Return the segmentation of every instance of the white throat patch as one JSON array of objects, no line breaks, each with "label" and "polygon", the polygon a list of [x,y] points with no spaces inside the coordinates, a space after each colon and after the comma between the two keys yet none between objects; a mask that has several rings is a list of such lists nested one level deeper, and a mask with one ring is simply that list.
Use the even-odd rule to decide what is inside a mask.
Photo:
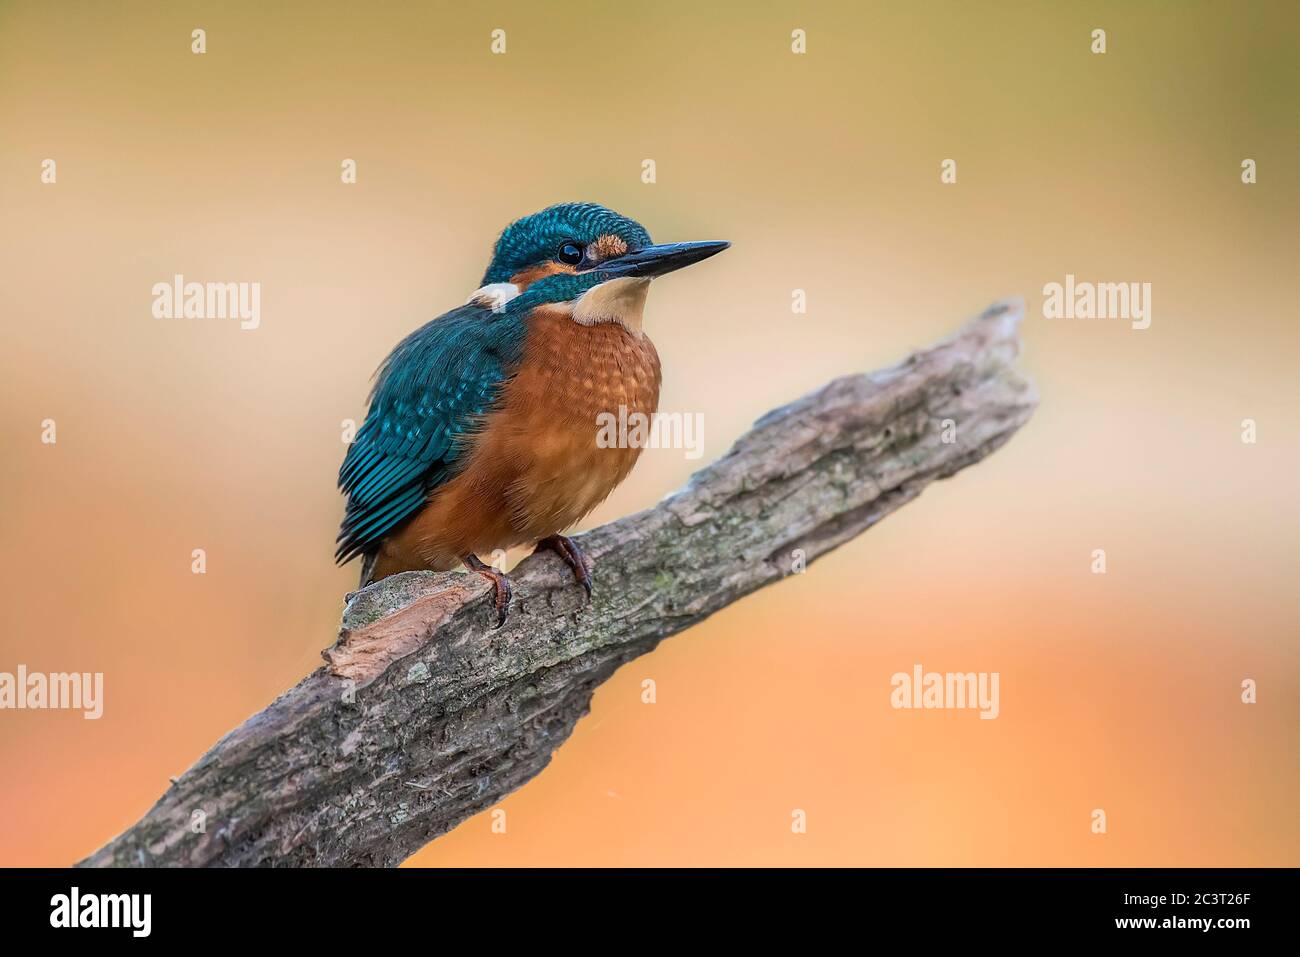
[{"label": "white throat patch", "polygon": [[573,303],[572,318],[582,325],[593,325],[603,322],[618,322],[632,331],[642,330],[644,306],[651,279],[645,278],[622,277],[603,282],[588,290]]},{"label": "white throat patch", "polygon": [[466,300],[467,304],[474,303],[489,308],[495,313],[502,313],[509,302],[520,294],[520,288],[513,283],[505,282],[486,284],[475,291]]}]

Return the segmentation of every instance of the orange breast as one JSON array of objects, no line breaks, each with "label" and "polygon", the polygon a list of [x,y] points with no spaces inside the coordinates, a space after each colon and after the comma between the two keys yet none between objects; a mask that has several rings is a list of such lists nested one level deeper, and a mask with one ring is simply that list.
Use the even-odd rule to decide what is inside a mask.
[{"label": "orange breast", "polygon": [[653,415],[657,408],[661,381],[660,359],[647,336],[611,321],[584,327],[557,310],[535,313],[526,345],[524,362],[507,395],[498,439],[491,450],[513,475],[506,492],[512,515],[512,526],[525,542],[567,529],[596,507],[626,476],[640,455],[640,448],[600,447],[604,416],[625,419],[632,414]]},{"label": "orange breast", "polygon": [[599,504],[629,473],[640,453],[640,448],[601,447],[602,416],[653,415],[657,408],[661,379],[659,358],[646,335],[610,321],[588,326],[575,322],[562,309],[540,309],[533,312],[519,372],[504,389],[500,405],[484,421],[462,473],[434,493],[428,506],[384,546],[381,561],[386,573],[401,567],[451,568],[459,557],[469,553],[487,555],[494,549],[529,543],[569,528]]}]

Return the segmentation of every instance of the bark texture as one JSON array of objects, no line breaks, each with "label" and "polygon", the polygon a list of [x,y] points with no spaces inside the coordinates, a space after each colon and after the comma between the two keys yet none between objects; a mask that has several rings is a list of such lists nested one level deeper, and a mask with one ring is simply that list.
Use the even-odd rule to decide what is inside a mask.
[{"label": "bark texture", "polygon": [[792,574],[917,496],[930,482],[950,476],[1000,447],[1029,418],[1038,398],[1030,381],[1015,368],[1021,304],[1002,302],[973,320],[955,336],[886,370],[836,379],[814,393],[764,415],[722,458],[693,475],[687,486],[655,507],[585,533],[579,540],[593,560],[596,590],[589,604],[557,555],[528,557],[511,574],[516,596],[507,626],[493,630],[489,587],[476,574],[411,572],[391,577],[355,594],[344,613],[340,637],[324,654],[327,664],[220,740],[170,788],[139,822],[80,863],[85,866],[255,866],[396,865],[422,846],[537,776],[588,709],[594,689],[620,666],[744,595]]}]

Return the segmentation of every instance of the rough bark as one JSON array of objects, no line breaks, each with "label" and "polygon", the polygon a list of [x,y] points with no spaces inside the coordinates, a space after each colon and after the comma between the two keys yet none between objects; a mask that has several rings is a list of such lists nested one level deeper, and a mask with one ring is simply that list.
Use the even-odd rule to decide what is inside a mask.
[{"label": "rough bark", "polygon": [[455,572],[399,574],[358,592],[344,612],[341,631],[322,667],[222,739],[177,781],[138,823],[80,863],[89,866],[395,865],[463,820],[490,806],[540,772],[588,709],[594,689],[623,664],[744,595],[793,573],[916,497],[929,482],[950,476],[1000,447],[1029,417],[1037,401],[1034,387],[1016,368],[1020,304],[994,305],[950,339],[884,371],[847,376],[764,416],[722,458],[694,475],[686,487],[653,508],[592,530],[579,538],[594,562],[596,590],[589,603],[555,554],[530,556],[511,573],[516,596],[507,626],[493,630],[487,584],[476,575]]}]

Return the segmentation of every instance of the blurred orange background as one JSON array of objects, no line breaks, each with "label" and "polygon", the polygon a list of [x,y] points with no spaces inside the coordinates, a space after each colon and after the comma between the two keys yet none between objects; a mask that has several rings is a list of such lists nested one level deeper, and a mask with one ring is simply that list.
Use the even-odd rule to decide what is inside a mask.
[{"label": "blurred orange background", "polygon": [[[838,374],[888,365],[1005,295],[1026,297],[1025,362],[1043,394],[1040,411],[1008,446],[799,575],[740,602],[617,673],[543,775],[506,800],[507,834],[477,816],[412,858],[417,865],[1297,865],[1300,526],[1296,268],[1300,252],[1300,64],[1294,3],[704,4],[666,0],[654,4],[0,3],[0,435],[0,571],[7,585],[0,671],[104,671],[106,713],[0,711],[0,864],[66,865],[130,825],[207,746],[320,664],[357,571],[332,566],[343,419],[362,417],[370,373],[401,336],[477,287],[496,233],[512,219],[556,201],[598,200],[645,223],[657,241],[730,238],[728,254],[655,285],[645,320],[665,364],[663,410],[704,412],[707,461],[763,413]],[[928,670],[1000,672],[1001,715],[890,709],[890,675],[919,663]],[[153,318],[151,286],[178,273],[192,280],[261,282],[261,326]],[[1152,283],[1152,324],[1042,318],[1042,287],[1070,273],[1082,280]],[[653,450],[589,525],[656,503],[696,467],[678,450]],[[1242,159],[1258,161],[1258,184],[1241,183]],[[792,289],[807,291],[808,314],[791,314]],[[1258,704],[1240,702],[1243,679],[1258,681]],[[938,181],[945,158],[958,161],[957,184]],[[191,574],[192,549],[207,550],[207,574]],[[807,30],[807,54],[790,52],[792,29]],[[1108,834],[1090,832],[1092,809],[1106,810]],[[207,53],[191,54],[192,29],[206,29]],[[641,704],[644,678],[656,679],[658,703]],[[507,53],[489,52],[494,28],[506,30]],[[1107,53],[1091,53],[1093,29],[1107,30]],[[357,160],[357,184],[339,181],[346,158]],[[792,810],[807,812],[807,834],[791,833]],[[44,419],[57,422],[57,444],[40,442]],[[1107,550],[1107,574],[1090,572],[1096,548]],[[44,159],[57,161],[57,183],[40,182]],[[1245,418],[1257,421],[1258,442],[1240,441]],[[656,160],[657,183],[640,182],[645,158]]]}]

